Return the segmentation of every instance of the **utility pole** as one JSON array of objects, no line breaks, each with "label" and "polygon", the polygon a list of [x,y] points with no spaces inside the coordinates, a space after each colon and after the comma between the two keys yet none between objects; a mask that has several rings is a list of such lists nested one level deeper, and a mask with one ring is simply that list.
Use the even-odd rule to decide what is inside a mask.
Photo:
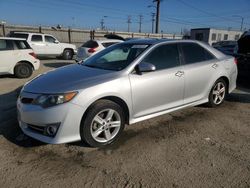
[{"label": "utility pole", "polygon": [[128,32],[130,32],[130,28],[131,20],[131,16],[128,16],[127,20],[128,26]]},{"label": "utility pole", "polygon": [[154,27],[155,17],[155,13],[151,13],[152,18],[151,22],[152,20],[152,33],[154,33]]},{"label": "utility pole", "polygon": [[101,26],[101,30],[104,30],[105,28],[104,22],[104,18],[107,18],[107,16],[103,16],[100,22]]},{"label": "utility pole", "polygon": [[161,0],[153,0],[154,4],[156,1],[156,25],[155,32],[158,33],[159,33],[159,23],[160,19],[159,21],[160,15],[160,4]]},{"label": "utility pole", "polygon": [[239,15],[233,15],[233,17],[236,17],[241,18],[241,24],[240,31],[242,31],[243,27],[244,19],[245,18]]},{"label": "utility pole", "polygon": [[139,15],[139,33],[141,33],[141,28],[143,16],[141,15]]},{"label": "utility pole", "polygon": [[102,18],[100,22],[101,26],[101,30],[104,30],[104,19]]}]

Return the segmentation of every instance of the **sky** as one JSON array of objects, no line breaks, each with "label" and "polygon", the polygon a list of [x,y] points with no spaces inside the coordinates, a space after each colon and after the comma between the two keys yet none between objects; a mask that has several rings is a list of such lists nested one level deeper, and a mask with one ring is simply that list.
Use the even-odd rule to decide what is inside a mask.
[{"label": "sky", "polygon": [[[143,15],[142,22],[142,32],[146,33],[151,32],[152,24],[152,19],[151,14],[156,11],[152,0],[81,0],[0,0],[0,21],[3,20],[10,24],[45,26],[55,26],[59,24],[65,27],[92,29],[97,29],[101,27],[100,21],[104,18],[104,26],[111,31],[128,31],[128,25],[127,21],[129,16],[131,17],[130,31],[134,32],[138,32],[139,28],[139,15]],[[179,33],[184,30],[194,28],[208,27],[225,29],[238,30],[240,29],[242,17],[244,20],[243,28],[250,29],[250,0],[162,0],[160,11],[160,30],[164,33]]]}]

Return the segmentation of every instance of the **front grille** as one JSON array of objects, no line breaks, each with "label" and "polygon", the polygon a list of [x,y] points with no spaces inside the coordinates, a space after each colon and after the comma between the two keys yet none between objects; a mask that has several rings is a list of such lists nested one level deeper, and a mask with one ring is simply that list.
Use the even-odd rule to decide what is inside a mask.
[{"label": "front grille", "polygon": [[38,125],[27,124],[28,128],[32,130],[33,131],[43,134],[44,132],[45,127],[37,126]]},{"label": "front grille", "polygon": [[34,99],[33,98],[29,98],[23,97],[22,99],[21,97],[21,102],[25,104],[31,104],[32,103]]}]

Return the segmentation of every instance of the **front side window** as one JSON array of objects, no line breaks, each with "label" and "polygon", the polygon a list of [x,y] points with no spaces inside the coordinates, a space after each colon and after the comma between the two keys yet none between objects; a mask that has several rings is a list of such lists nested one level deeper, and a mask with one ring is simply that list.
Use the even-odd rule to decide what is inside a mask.
[{"label": "front side window", "polygon": [[193,43],[183,43],[182,45],[181,43],[182,52],[184,56],[185,64],[189,64],[201,62],[210,60],[215,59],[214,55],[211,54],[211,53],[201,46],[197,44]]},{"label": "front side window", "polygon": [[0,51],[13,50],[13,44],[11,40],[6,40],[0,39]]},{"label": "front side window", "polygon": [[162,45],[156,48],[149,54],[146,57],[143,61],[144,62],[153,64],[156,68],[156,70],[160,70],[165,69],[176,67],[180,65],[178,49],[176,44],[169,44],[165,45]]},{"label": "front side window", "polygon": [[55,43],[56,39],[53,37],[49,36],[45,36],[45,42],[50,43]]},{"label": "front side window", "polygon": [[137,58],[149,45],[135,44],[130,44],[122,43],[110,47],[96,54],[96,55],[89,58],[84,62],[81,64],[83,65],[94,68],[103,69],[108,70],[119,71],[125,68]]},{"label": "front side window", "polygon": [[31,41],[36,42],[42,42],[42,36],[40,35],[32,35]]}]

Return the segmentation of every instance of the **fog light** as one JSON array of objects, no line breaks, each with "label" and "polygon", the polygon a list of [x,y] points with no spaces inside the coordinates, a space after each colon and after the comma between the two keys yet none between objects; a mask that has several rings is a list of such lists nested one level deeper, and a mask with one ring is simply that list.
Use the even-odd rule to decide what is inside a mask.
[{"label": "fog light", "polygon": [[45,128],[45,132],[44,132],[47,136],[54,137],[56,134],[59,127],[60,123],[56,123],[58,124],[50,124]]}]

